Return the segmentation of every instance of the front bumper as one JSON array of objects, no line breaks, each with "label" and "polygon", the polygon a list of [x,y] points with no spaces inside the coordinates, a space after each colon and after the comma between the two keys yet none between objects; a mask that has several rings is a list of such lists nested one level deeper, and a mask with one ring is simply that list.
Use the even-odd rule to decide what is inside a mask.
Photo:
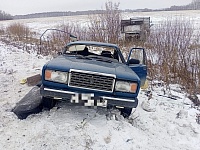
[{"label": "front bumper", "polygon": [[54,89],[48,88],[44,88],[46,87],[41,86],[40,92],[42,96],[47,97],[48,97],[56,99],[60,99],[72,102],[73,103],[80,103],[84,101],[87,101],[87,102],[85,106],[91,106],[93,105],[87,105],[89,104],[88,102],[91,104],[92,100],[94,105],[95,106],[109,106],[107,105],[122,107],[136,108],[138,104],[138,100],[136,97],[133,99],[123,98],[107,96],[96,96],[93,94],[89,94],[79,93],[68,91]]}]

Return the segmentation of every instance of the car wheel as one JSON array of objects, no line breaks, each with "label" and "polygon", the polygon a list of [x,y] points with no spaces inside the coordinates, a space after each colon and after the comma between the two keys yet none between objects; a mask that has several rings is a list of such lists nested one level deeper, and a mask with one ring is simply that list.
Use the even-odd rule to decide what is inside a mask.
[{"label": "car wheel", "polygon": [[53,108],[56,104],[56,100],[50,98],[44,97],[43,96],[42,101],[43,108],[45,108],[49,110]]},{"label": "car wheel", "polygon": [[132,108],[124,107],[126,108],[121,109],[120,112],[121,110],[121,114],[124,118],[128,118],[131,114],[132,112]]}]

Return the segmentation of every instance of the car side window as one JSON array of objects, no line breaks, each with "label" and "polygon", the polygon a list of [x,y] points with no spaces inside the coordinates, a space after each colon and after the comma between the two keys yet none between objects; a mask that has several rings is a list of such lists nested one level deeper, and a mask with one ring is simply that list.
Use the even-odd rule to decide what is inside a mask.
[{"label": "car side window", "polygon": [[132,64],[143,64],[143,59],[144,61],[143,55],[143,51],[141,50],[133,49],[129,59],[131,61],[135,61],[133,62],[129,62]]}]

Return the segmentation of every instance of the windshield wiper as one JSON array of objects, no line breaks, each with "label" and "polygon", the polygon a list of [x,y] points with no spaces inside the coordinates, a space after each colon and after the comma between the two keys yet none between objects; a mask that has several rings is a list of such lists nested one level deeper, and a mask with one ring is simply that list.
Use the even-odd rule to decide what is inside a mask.
[{"label": "windshield wiper", "polygon": [[78,54],[77,54],[73,56],[76,56],[76,59],[83,59],[92,60],[92,59],[82,55]]},{"label": "windshield wiper", "polygon": [[65,53],[63,54],[70,55],[79,55],[76,53]]}]

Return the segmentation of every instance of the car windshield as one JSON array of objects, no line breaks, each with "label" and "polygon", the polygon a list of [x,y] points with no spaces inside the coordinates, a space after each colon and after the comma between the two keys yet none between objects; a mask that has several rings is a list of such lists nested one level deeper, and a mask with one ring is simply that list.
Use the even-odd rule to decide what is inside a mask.
[{"label": "car windshield", "polygon": [[119,59],[119,55],[117,51],[114,47],[103,46],[91,45],[74,45],[67,47],[67,48],[65,52],[67,54],[81,55],[88,58],[88,57],[91,58],[101,60],[106,60],[111,59],[109,60],[115,59],[112,61],[120,61]]}]

